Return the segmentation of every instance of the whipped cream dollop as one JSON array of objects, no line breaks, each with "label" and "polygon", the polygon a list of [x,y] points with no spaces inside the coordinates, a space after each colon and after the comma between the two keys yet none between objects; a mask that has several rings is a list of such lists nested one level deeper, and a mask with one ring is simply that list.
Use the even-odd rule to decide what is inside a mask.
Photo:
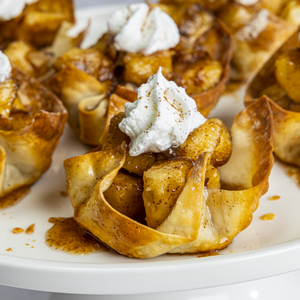
[{"label": "whipped cream dollop", "polygon": [[115,35],[114,40],[114,45],[117,50],[135,53],[142,53],[145,55],[149,55],[157,51],[170,49],[179,43],[180,36],[178,28],[173,19],[166,13],[157,7],[151,8],[145,3],[139,3],[137,4],[132,4],[125,8],[114,12],[108,21],[108,30],[111,34]]},{"label": "whipped cream dollop", "polygon": [[36,2],[39,0],[0,0],[0,20],[3,21],[7,21],[12,19],[20,15],[27,4],[31,4]]},{"label": "whipped cream dollop", "polygon": [[233,2],[235,2],[242,5],[249,6],[256,4],[258,1],[259,0],[236,0]]},{"label": "whipped cream dollop", "polygon": [[175,82],[166,80],[162,73],[161,68],[159,68],[158,73],[148,79],[147,83],[142,85],[138,90],[138,100],[132,103],[125,103],[125,118],[119,123],[119,129],[131,138],[129,154],[132,156],[137,156],[143,153],[150,152],[159,152],[164,151],[172,146],[178,146],[184,143],[190,132],[191,132],[207,121],[197,109],[194,99],[188,96],[183,88],[177,86]]},{"label": "whipped cream dollop", "polygon": [[269,11],[265,9],[261,9],[251,21],[237,32],[237,37],[241,40],[253,40],[257,38],[260,34],[261,32],[265,30],[269,22]]},{"label": "whipped cream dollop", "polygon": [[11,76],[11,70],[12,70],[10,62],[7,56],[1,51],[0,52],[0,82],[3,82]]}]

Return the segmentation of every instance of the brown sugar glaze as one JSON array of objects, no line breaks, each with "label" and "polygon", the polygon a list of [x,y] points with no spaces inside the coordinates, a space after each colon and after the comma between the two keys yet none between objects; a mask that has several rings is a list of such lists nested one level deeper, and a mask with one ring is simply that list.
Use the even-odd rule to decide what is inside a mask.
[{"label": "brown sugar glaze", "polygon": [[14,234],[18,234],[24,232],[24,229],[23,228],[15,227],[17,228],[13,228],[12,231]]},{"label": "brown sugar glaze", "polygon": [[275,195],[268,198],[271,202],[272,201],[279,200],[281,197],[277,195]]},{"label": "brown sugar glaze", "polygon": [[0,198],[0,210],[8,208],[16,204],[30,191],[30,187],[26,186],[27,187],[23,187],[17,190],[12,192],[5,196]]},{"label": "brown sugar glaze", "polygon": [[53,227],[48,230],[46,234],[46,243],[50,248],[71,254],[80,255],[85,255],[90,254],[96,252],[109,251],[106,247],[97,240],[90,235],[85,232],[77,223],[73,218],[50,218],[48,222],[54,223]]}]

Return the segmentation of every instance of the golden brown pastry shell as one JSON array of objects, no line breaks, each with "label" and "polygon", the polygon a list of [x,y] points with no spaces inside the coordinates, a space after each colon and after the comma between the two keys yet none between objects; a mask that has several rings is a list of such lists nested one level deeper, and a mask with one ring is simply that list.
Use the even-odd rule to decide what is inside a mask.
[{"label": "golden brown pastry shell", "polygon": [[29,43],[34,46],[39,47],[43,47],[51,45],[59,28],[64,20],[73,24],[75,23],[73,0],[39,0],[38,2],[27,5],[19,16],[7,21],[0,21],[0,43],[2,42],[16,40],[22,40]]},{"label": "golden brown pastry shell", "polygon": [[[26,100],[21,110],[16,110],[11,112],[11,116],[7,118],[1,115],[0,118],[0,146],[1,150],[0,175],[0,198],[10,194],[16,193],[19,188],[31,185],[50,167],[52,154],[58,143],[67,119],[67,114],[66,110],[59,99],[47,89],[31,77],[16,68],[12,68],[12,78],[19,83],[18,96]],[[19,114],[14,119],[13,114]],[[18,118],[23,118],[24,115],[24,122]]]},{"label": "golden brown pastry shell", "polygon": [[257,209],[260,197],[268,190],[268,180],[273,163],[272,148],[272,133],[271,114],[268,99],[262,98],[241,112],[236,118],[232,127],[233,145],[232,155],[228,163],[220,168],[222,188],[204,189],[206,168],[211,154],[207,152],[200,154],[189,174],[186,183],[171,212],[162,224],[154,229],[133,220],[122,214],[115,209],[106,201],[104,193],[109,187],[125,162],[126,156],[126,144],[124,143],[112,149],[93,152],[88,154],[68,159],[64,162],[66,176],[67,188],[74,211],[74,216],[79,225],[90,231],[103,242],[122,254],[130,257],[143,258],[148,258],[167,253],[196,253],[221,249],[227,246],[237,234],[251,223],[253,212]]},{"label": "golden brown pastry shell", "polygon": [[[300,121],[300,113],[284,109],[268,98],[272,112],[274,133],[274,153],[284,162],[296,165],[300,167],[300,137],[299,133]],[[260,70],[250,83],[246,91],[245,100],[245,105],[249,105],[253,103],[267,87],[274,85],[277,81],[274,73],[275,69],[275,62],[280,55],[285,52],[294,48],[299,47],[298,32],[297,32],[288,40],[281,47]]]},{"label": "golden brown pastry shell", "polygon": [[278,50],[264,65],[258,72],[254,78],[252,79],[247,88],[245,98],[245,104],[247,105],[253,102],[257,98],[259,97],[261,92],[268,87],[276,83],[277,82],[274,74],[275,68],[275,62],[280,55],[285,52],[294,48],[299,47],[298,35],[299,34],[297,30]]}]

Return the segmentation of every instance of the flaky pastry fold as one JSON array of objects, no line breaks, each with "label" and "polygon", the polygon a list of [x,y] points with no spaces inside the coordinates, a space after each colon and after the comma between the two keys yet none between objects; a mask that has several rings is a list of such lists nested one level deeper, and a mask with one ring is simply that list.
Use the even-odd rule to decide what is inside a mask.
[{"label": "flaky pastry fold", "polygon": [[[218,143],[210,147],[211,152],[201,152],[188,173],[186,181],[181,192],[168,216],[157,228],[151,228],[120,213],[109,204],[104,195],[113,183],[115,178],[125,163],[127,150],[125,142],[112,149],[98,151],[65,160],[64,164],[66,175],[67,188],[74,211],[74,216],[79,225],[89,231],[103,242],[122,254],[130,257],[143,258],[148,258],[167,253],[194,253],[221,249],[227,246],[237,234],[248,226],[252,219],[252,213],[256,210],[260,198],[268,189],[268,179],[273,163],[271,113],[268,100],[262,98],[242,111],[235,119],[231,131],[233,142],[232,154],[228,162],[219,169],[221,177],[221,188],[208,188],[205,183],[210,161]],[[217,137],[206,135],[208,139]]]},{"label": "flaky pastry fold", "polygon": [[50,85],[55,94],[62,100],[68,111],[69,115],[69,121],[70,125],[83,142],[90,145],[99,145],[99,140],[105,127],[108,104],[107,94],[111,87],[111,82],[100,82],[93,76],[81,70],[69,62],[63,69],[50,79]]},{"label": "flaky pastry fold", "polygon": [[[300,167],[300,121],[300,113],[297,111],[293,111],[288,108],[284,109],[272,100],[273,99],[268,98],[269,103],[272,111],[274,152],[278,158],[284,162],[296,165],[296,166]],[[275,63],[279,56],[299,46],[298,36],[298,32],[297,32],[272,56],[253,79],[250,83],[246,91],[245,104],[249,105],[255,102],[255,101],[269,86],[272,92],[272,86],[276,85],[277,83],[275,75]],[[284,93],[281,100],[280,94],[277,100],[280,105],[280,101],[287,97],[285,93]],[[292,79],[297,81],[297,77]]]},{"label": "flaky pastry fold", "polygon": [[[57,97],[36,81],[21,71],[13,68],[12,73],[12,78],[0,84],[1,109],[0,122],[0,150],[1,154],[0,173],[0,197],[4,197],[10,193],[17,193],[17,189],[30,185],[39,179],[39,178],[49,167],[51,163],[51,156],[57,145],[67,118],[67,112]],[[7,85],[12,86],[14,90],[7,99],[6,104],[3,100],[3,96],[7,90]],[[9,109],[2,110],[10,101]]]},{"label": "flaky pastry fold", "polygon": [[55,60],[67,51],[72,48],[80,45],[86,35],[89,25],[75,36],[69,36],[68,32],[74,25],[74,24],[63,20],[51,44],[41,49],[38,49],[28,42],[21,40],[12,41],[4,45],[3,51],[9,59],[11,64],[33,77],[38,79],[38,81],[47,84],[47,81],[55,72],[52,66]]},{"label": "flaky pastry fold", "polygon": [[34,46],[39,48],[51,45],[61,25],[65,21],[73,24],[75,23],[73,2],[72,0],[38,0],[36,2],[26,5],[20,15],[8,21],[0,21],[0,43],[15,40],[21,40]]},{"label": "flaky pastry fold", "polygon": [[246,25],[240,29],[234,34],[233,39],[234,42],[232,63],[231,78],[235,80],[242,80],[249,79],[254,76],[263,65],[278,49],[278,48],[298,30],[297,26],[288,23],[269,11],[268,23],[265,29],[256,36],[245,37],[245,28],[249,25]]}]

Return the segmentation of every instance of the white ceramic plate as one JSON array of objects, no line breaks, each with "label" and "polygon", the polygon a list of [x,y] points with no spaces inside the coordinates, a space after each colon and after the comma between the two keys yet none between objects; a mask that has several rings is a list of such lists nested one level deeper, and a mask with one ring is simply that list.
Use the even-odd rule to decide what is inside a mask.
[{"label": "white ceramic plate", "polygon": [[[31,192],[17,205],[0,213],[0,284],[35,290],[83,294],[129,294],[186,290],[213,287],[267,277],[300,269],[300,196],[300,191],[296,185],[286,174],[281,164],[276,162],[271,175],[269,192],[261,199],[259,208],[254,214],[252,225],[237,236],[229,247],[220,252],[221,255],[201,258],[189,255],[165,255],[151,259],[140,260],[127,258],[112,252],[105,252],[84,256],[74,256],[52,250],[45,245],[45,232],[53,225],[48,222],[48,217],[69,217],[73,215],[69,199],[60,196],[60,191],[65,191],[65,180],[62,161],[66,158],[84,153],[88,149],[78,141],[72,131],[67,127],[59,145],[54,154],[51,168],[32,188]],[[105,21],[112,11],[119,6],[111,6],[78,11],[78,19],[90,18],[93,20],[85,45],[95,42],[105,29]],[[234,117],[242,108],[243,91],[223,97],[211,115],[219,117],[230,126]],[[14,227],[25,228],[32,223],[36,224],[35,231],[31,236],[23,233],[16,235],[11,232]],[[263,221],[258,218],[265,213],[275,213],[274,221]],[[280,199],[276,201],[269,201],[268,196],[280,195]],[[12,248],[13,252],[6,252],[7,248]]]}]

